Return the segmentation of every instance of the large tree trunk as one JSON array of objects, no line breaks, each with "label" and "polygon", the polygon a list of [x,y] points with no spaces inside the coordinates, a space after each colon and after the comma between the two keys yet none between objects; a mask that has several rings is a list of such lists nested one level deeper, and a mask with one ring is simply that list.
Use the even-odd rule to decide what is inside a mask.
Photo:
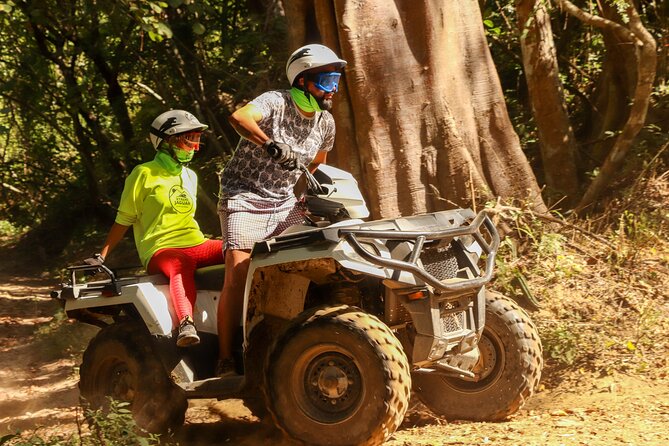
[{"label": "large tree trunk", "polygon": [[304,44],[309,28],[305,11],[314,10],[322,42],[337,51],[349,64],[346,69],[345,86],[336,99],[335,117],[338,126],[336,148],[332,157],[338,165],[351,170],[361,179],[374,217],[405,215],[459,206],[472,206],[472,190],[477,190],[483,197],[528,200],[537,211],[546,211],[539,188],[511,124],[497,74],[486,42],[478,3],[472,0],[422,1],[397,0],[393,2],[385,0],[285,0],[286,14],[291,27],[291,40],[294,47]]},{"label": "large tree trunk", "polygon": [[557,199],[568,198],[561,204],[569,207],[578,197],[577,153],[574,133],[570,123],[560,79],[556,52],[549,15],[543,0],[518,0],[515,5],[517,14],[523,62],[533,113],[539,133],[539,142],[545,179],[550,195],[558,194]]}]

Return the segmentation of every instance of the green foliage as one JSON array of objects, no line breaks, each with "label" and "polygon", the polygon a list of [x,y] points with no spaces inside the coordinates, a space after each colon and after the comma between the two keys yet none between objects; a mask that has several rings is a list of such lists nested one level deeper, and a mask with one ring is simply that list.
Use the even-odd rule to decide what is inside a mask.
[{"label": "green foliage", "polygon": [[55,435],[42,436],[39,431],[4,436],[0,440],[0,446],[106,446],[110,445],[119,446],[155,446],[168,443],[161,441],[160,436],[148,433],[139,429],[133,419],[128,403],[111,401],[109,412],[105,414],[102,410],[86,412],[86,417],[92,427],[89,433],[80,428],[79,433],[68,436]]},{"label": "green foliage", "polygon": [[[508,207],[504,215],[508,223],[512,223],[515,231],[502,239],[496,260],[496,286],[508,295],[535,306],[540,305],[538,295],[543,294],[545,288],[566,280],[578,278],[585,266],[585,262],[573,253],[565,236],[530,213],[525,212],[521,209]],[[541,277],[541,285],[537,287],[537,280],[533,288],[528,282],[531,277]],[[524,254],[531,253],[531,259],[525,258]]]},{"label": "green foliage", "polygon": [[521,34],[518,30],[514,3],[510,1],[489,0],[484,2],[482,9],[485,30],[488,37],[489,46],[500,78],[509,114],[524,150],[531,164],[538,166],[539,162],[537,129],[531,112],[522,61],[522,55],[520,49],[520,40]]},{"label": "green foliage", "polygon": [[542,305],[531,314],[538,326],[549,369],[567,367],[604,373],[631,372],[651,376],[661,376],[666,368],[669,328],[669,318],[666,311],[666,285],[668,274],[669,252],[666,204],[669,197],[669,188],[666,163],[662,161],[667,145],[655,153],[655,158],[646,165],[642,176],[630,186],[620,189],[603,214],[591,219],[565,218],[556,214],[556,218],[538,217],[531,211],[495,203],[489,210],[501,221],[497,226],[509,229],[498,251],[495,287],[522,303],[521,291],[515,278],[520,273]]},{"label": "green foliage", "polygon": [[560,364],[565,365],[573,365],[583,353],[579,331],[572,326],[565,324],[561,324],[549,330],[544,330],[541,334],[542,344],[546,355],[555,360]]},{"label": "green foliage", "polygon": [[289,49],[285,47],[285,23],[278,10],[263,7],[251,1],[168,0],[74,1],[70,2],[6,0],[0,2],[0,70],[3,80],[0,84],[0,219],[19,227],[44,227],[43,235],[61,234],[63,238],[84,218],[98,217],[107,222],[118,201],[124,178],[135,165],[154,157],[154,152],[148,141],[148,128],[155,116],[169,108],[187,108],[211,126],[211,133],[198,157],[202,162],[231,153],[238,137],[230,126],[224,125],[227,115],[242,102],[269,88],[284,85],[283,65]]},{"label": "green foliage", "polygon": [[562,234],[550,233],[543,233],[535,247],[540,260],[546,270],[546,279],[549,281],[557,281],[575,276],[583,271],[583,264],[577,257],[567,251],[565,245],[566,239]]},{"label": "green foliage", "polygon": [[103,445],[112,444],[122,446],[144,446],[157,445],[161,444],[158,435],[148,433],[139,429],[133,419],[132,414],[129,408],[129,403],[111,401],[109,413],[106,414],[99,410],[87,414],[93,426],[90,445]]},{"label": "green foliage", "polygon": [[11,237],[20,234],[25,231],[25,228],[18,227],[13,223],[9,221],[5,220],[0,220],[0,237]]},{"label": "green foliage", "polygon": [[[544,0],[533,3],[546,8],[550,16],[550,25],[552,29],[564,101],[580,150],[577,167],[584,184],[599,173],[598,168],[622,127],[625,119],[607,120],[609,113],[605,107],[625,103],[629,99],[630,92],[620,93],[628,75],[619,76],[610,74],[625,72],[626,68],[618,65],[622,55],[614,54],[611,34],[581,21]],[[492,55],[496,65],[513,125],[520,138],[522,147],[535,171],[540,185],[544,182],[543,169],[553,167],[543,165],[539,148],[539,137],[533,118],[522,60],[520,40],[527,32],[534,19],[531,14],[526,24],[518,24],[515,9],[519,2],[488,0],[480,2],[483,14],[483,21]],[[661,49],[666,43],[666,29],[669,24],[666,6],[662,6],[663,2],[635,2],[636,7],[643,23],[658,42],[658,76],[662,81],[666,76],[666,52]],[[587,1],[576,5],[588,12],[629,27],[628,9],[630,4],[629,0],[607,0],[600,2]],[[659,103],[668,95],[661,93],[661,82],[655,89],[654,96]],[[666,110],[657,118],[666,123]],[[550,190],[546,188],[546,198],[550,199]]]}]

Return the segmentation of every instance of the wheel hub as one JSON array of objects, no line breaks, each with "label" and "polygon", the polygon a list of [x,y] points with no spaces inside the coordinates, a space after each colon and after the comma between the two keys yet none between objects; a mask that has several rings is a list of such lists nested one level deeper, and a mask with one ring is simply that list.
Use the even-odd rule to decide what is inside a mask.
[{"label": "wheel hub", "polygon": [[315,357],[308,363],[304,377],[304,398],[308,403],[306,412],[313,410],[322,414],[329,414],[326,418],[336,421],[344,419],[354,411],[362,394],[362,381],[359,370],[352,359],[338,352],[326,352]]},{"label": "wheel hub", "polygon": [[455,378],[444,378],[449,384],[453,388],[463,392],[480,392],[496,383],[500,378],[501,374],[504,369],[506,360],[501,340],[491,332],[486,330],[479,341],[478,346],[480,355],[478,363],[474,367],[472,371],[477,376],[474,381],[467,381]]},{"label": "wheel hub", "polygon": [[484,379],[490,374],[497,364],[497,356],[495,348],[491,341],[487,336],[483,336],[480,340],[478,345],[480,353],[480,357],[478,362],[473,371],[477,375],[479,380]]},{"label": "wheel hub", "polygon": [[348,388],[349,382],[348,378],[344,370],[338,366],[335,362],[331,360],[326,367],[321,370],[317,380],[311,384],[317,385],[320,391],[327,397],[331,399],[336,405],[336,400],[345,394]]},{"label": "wheel hub", "polygon": [[110,378],[109,387],[110,391],[109,393],[114,399],[127,402],[133,402],[135,391],[132,382],[132,374],[124,364],[115,364],[110,374]]}]

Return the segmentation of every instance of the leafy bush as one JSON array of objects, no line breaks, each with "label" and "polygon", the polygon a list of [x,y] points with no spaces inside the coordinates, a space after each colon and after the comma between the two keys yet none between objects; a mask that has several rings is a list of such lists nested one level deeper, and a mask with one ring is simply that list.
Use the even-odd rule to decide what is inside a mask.
[{"label": "leafy bush", "polygon": [[18,226],[7,220],[0,220],[0,237],[4,237],[15,236],[23,233],[25,229]]},{"label": "leafy bush", "polygon": [[56,435],[42,436],[38,430],[28,433],[18,433],[0,438],[0,446],[106,446],[110,445],[119,446],[149,446],[171,444],[164,441],[161,442],[160,436],[143,431],[137,426],[128,407],[130,403],[111,401],[109,413],[105,414],[101,410],[93,411],[87,411],[85,415],[91,427],[89,431],[80,426],[78,433],[68,436]]},{"label": "leafy bush", "polygon": [[561,324],[551,330],[545,330],[542,334],[542,342],[545,353],[551,358],[555,360],[560,364],[567,365],[571,365],[575,363],[582,353],[580,345],[580,336],[578,332],[571,327],[565,324]]}]

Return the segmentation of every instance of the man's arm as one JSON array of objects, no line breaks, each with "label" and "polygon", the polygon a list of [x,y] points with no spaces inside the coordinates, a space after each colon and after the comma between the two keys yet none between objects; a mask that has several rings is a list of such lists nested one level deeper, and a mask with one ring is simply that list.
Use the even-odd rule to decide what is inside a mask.
[{"label": "man's arm", "polygon": [[311,173],[315,172],[315,171],[321,163],[326,163],[327,154],[328,152],[324,150],[320,150],[316,155],[312,162],[309,164],[308,169]]},{"label": "man's arm", "polygon": [[255,105],[248,103],[248,104],[235,111],[228,119],[229,122],[238,134],[242,137],[260,146],[270,139],[269,138],[258,125],[263,116]]}]

